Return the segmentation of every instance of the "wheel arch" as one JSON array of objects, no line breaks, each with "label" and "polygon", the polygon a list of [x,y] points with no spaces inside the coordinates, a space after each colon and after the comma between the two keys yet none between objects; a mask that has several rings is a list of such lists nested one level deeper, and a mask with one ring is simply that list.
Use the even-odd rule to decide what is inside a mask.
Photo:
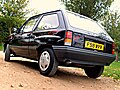
[{"label": "wheel arch", "polygon": [[38,55],[38,58],[40,53],[43,49],[48,48],[52,49],[56,59],[57,59],[56,55],[52,46],[53,45],[41,44],[43,45],[39,45],[36,50],[37,50],[37,57]]}]

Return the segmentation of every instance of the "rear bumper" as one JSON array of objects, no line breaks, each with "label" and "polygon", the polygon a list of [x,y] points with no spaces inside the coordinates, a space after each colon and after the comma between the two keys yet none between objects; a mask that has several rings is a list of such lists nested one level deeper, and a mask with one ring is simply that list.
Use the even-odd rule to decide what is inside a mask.
[{"label": "rear bumper", "polygon": [[84,49],[77,48],[73,47],[65,46],[53,46],[53,49],[58,60],[58,61],[62,62],[66,62],[68,60],[73,63],[75,64],[86,65],[100,65],[105,66],[105,65],[107,66],[111,64],[115,59],[115,55],[105,53],[93,51]]}]

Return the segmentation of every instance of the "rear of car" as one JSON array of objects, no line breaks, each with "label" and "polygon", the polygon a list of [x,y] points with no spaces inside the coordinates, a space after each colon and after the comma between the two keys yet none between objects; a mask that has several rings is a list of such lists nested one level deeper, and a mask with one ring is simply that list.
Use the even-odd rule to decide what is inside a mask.
[{"label": "rear of car", "polygon": [[64,46],[55,46],[53,47],[58,60],[61,62],[63,62],[65,65],[72,66],[82,67],[85,71],[88,77],[95,78],[99,77],[102,73],[104,69],[104,66],[108,66],[109,65],[115,60],[114,47],[114,43],[112,39],[100,24],[99,24],[93,20],[87,17],[75,13],[68,11],[66,11],[62,13],[64,13],[64,17],[66,24],[66,28],[64,42]]},{"label": "rear of car", "polygon": [[[66,11],[64,13],[65,22],[67,23],[66,28],[67,26],[67,29],[65,33],[64,46],[58,48],[54,47],[56,53],[58,58],[61,62],[66,62],[78,64],[85,65],[100,65],[105,66],[103,65],[108,65],[113,62],[115,58],[114,49],[114,43],[112,39],[103,28],[101,25],[94,21],[89,18],[86,17],[72,12]],[[60,52],[60,56],[59,54]]]}]

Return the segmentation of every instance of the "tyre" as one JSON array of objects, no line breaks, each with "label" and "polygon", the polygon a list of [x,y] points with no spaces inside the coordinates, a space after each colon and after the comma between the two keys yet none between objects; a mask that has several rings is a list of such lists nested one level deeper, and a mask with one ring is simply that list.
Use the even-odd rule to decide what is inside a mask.
[{"label": "tyre", "polygon": [[102,75],[104,68],[104,66],[96,66],[94,67],[84,68],[84,70],[87,76],[91,78],[96,78]]},{"label": "tyre", "polygon": [[9,44],[7,44],[5,52],[5,61],[9,62],[10,60],[10,49]]},{"label": "tyre", "polygon": [[38,62],[39,66],[40,73],[45,76],[52,76],[56,73],[58,66],[58,62],[55,57],[53,50],[49,48],[46,48],[42,50],[40,54]]}]

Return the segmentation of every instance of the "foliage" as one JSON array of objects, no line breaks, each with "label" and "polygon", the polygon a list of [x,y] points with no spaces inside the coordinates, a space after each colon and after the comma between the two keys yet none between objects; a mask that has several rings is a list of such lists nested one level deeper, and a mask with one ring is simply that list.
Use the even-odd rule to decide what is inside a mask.
[{"label": "foliage", "polygon": [[105,67],[103,74],[104,76],[111,77],[115,79],[120,79],[120,62],[113,62],[109,67]]},{"label": "foliage", "polygon": [[110,35],[113,39],[115,44],[116,58],[116,60],[117,62],[119,57],[118,57],[120,50],[120,15],[117,14],[117,12],[113,13],[113,12],[110,13],[109,11],[108,13],[104,19],[103,25],[105,28],[105,29]]},{"label": "foliage", "polygon": [[0,38],[1,36],[0,40],[1,39],[0,41],[3,41],[5,37],[12,33],[13,32],[13,28],[21,26],[21,25],[25,19],[25,17],[24,19],[25,15],[29,13],[29,10],[26,9],[25,11],[25,8],[28,4],[28,0],[0,0]]},{"label": "foliage", "polygon": [[4,49],[3,48],[1,43],[0,46],[0,50]]},{"label": "foliage", "polygon": [[64,4],[66,7],[66,9],[72,11],[86,16],[91,18],[95,20],[99,20],[107,14],[108,10],[111,5],[111,3],[114,1],[112,0],[61,0]]},{"label": "foliage", "polygon": [[119,52],[120,48],[120,14],[119,16],[116,12],[114,13],[108,13],[106,16],[106,18],[104,18],[103,27],[104,25],[105,29],[111,36],[114,40],[116,45],[116,50],[118,50]]}]

